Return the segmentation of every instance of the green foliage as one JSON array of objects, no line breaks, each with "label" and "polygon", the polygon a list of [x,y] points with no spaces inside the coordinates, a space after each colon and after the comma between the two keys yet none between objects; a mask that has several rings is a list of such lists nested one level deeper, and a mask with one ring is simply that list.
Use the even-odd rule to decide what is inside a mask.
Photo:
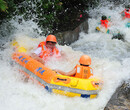
[{"label": "green foliage", "polygon": [[[90,7],[97,6],[95,5],[99,2],[95,2],[95,0],[5,0],[0,0],[0,9],[5,10],[7,9],[7,4],[8,6],[8,14],[2,13],[0,13],[0,21],[2,21],[2,19],[9,18],[13,18],[16,16],[14,15],[19,15],[23,17],[20,21],[21,23],[23,18],[25,19],[23,20],[28,20],[32,19],[34,21],[38,23],[39,27],[40,27],[44,30],[46,29],[53,33],[54,32],[70,30],[72,30],[78,26],[83,20],[87,18],[87,15],[86,10],[90,9],[88,8]],[[7,3],[3,5],[5,6],[4,8],[1,4],[1,1],[3,1],[2,3]],[[81,14],[84,17],[80,17]],[[97,1],[99,0],[96,0]]]},{"label": "green foliage", "polygon": [[7,12],[7,7],[8,9],[6,2],[2,0],[0,0],[0,10],[4,12]]},{"label": "green foliage", "polygon": [[46,0],[40,0],[36,2],[35,0],[31,0],[31,3],[30,0],[27,0],[23,2],[20,5],[20,7],[18,7],[16,13],[20,15],[24,15],[23,16],[25,20],[32,19],[32,17],[34,21],[37,22],[40,27],[45,29],[46,27],[48,31],[48,29],[52,32],[56,30],[55,24],[56,26],[59,22],[59,18],[57,17],[57,13],[61,12],[62,10],[63,12],[62,2],[59,1],[61,0],[52,0],[54,1]]}]

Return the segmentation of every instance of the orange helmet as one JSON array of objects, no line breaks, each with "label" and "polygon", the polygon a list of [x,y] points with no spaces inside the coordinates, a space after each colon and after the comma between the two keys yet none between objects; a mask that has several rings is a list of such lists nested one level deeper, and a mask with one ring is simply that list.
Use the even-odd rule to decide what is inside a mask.
[{"label": "orange helmet", "polygon": [[53,35],[48,35],[46,39],[46,43],[47,41],[51,41],[57,43],[56,37]]},{"label": "orange helmet", "polygon": [[82,55],[80,58],[79,63],[85,65],[91,65],[91,58],[87,55]]}]

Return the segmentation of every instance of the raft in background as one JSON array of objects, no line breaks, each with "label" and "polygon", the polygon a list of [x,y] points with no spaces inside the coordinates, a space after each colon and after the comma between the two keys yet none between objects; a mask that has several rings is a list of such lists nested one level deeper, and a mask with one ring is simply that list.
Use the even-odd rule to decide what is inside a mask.
[{"label": "raft in background", "polygon": [[[121,32],[120,29],[116,29],[116,27],[114,30],[108,29],[110,28],[106,28],[102,26],[101,27],[101,23],[97,23],[97,25],[98,25],[95,29],[96,32],[100,32],[108,34],[111,34],[112,35],[112,39],[116,39],[120,40],[125,41],[125,33]],[[128,28],[130,28],[130,21],[129,21],[125,23],[125,27]],[[109,16],[108,19],[108,21],[111,21],[111,16]],[[124,16],[125,15],[121,16],[124,17]]]},{"label": "raft in background", "polygon": [[116,39],[120,40],[125,41],[124,36],[125,36],[124,33],[119,33],[121,32],[117,29],[113,31],[109,29],[99,26],[98,25],[95,29],[96,32],[100,32],[108,34],[111,34],[112,35],[112,39]]},{"label": "raft in background", "polygon": [[36,80],[41,85],[50,92],[51,92],[55,93],[72,97],[76,96],[80,97],[89,98],[95,98],[98,94],[98,93],[101,89],[101,87],[102,81],[98,79],[94,78],[87,79],[83,79],[67,76],[57,74],[56,72],[48,68],[39,62],[35,60],[29,56],[24,53],[18,52],[16,52],[12,54],[12,59],[20,66],[20,70],[29,78]]}]

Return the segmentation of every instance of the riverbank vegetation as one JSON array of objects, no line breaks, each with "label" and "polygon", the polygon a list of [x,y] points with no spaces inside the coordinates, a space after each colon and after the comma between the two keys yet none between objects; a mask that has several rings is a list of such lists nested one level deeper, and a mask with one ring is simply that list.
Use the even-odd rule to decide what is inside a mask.
[{"label": "riverbank vegetation", "polygon": [[88,17],[86,10],[89,10],[90,7],[93,7],[97,5],[98,4],[98,0],[79,0],[81,1],[75,0],[51,0],[53,1],[47,0],[7,0],[0,0],[0,24],[5,20],[13,19],[17,16],[21,16],[21,18],[19,18],[19,23],[21,23],[24,18],[24,20],[28,20],[32,19],[35,23],[36,22],[40,28],[45,30],[46,28],[46,34],[48,31],[53,33],[65,31],[74,29],[82,22]]}]

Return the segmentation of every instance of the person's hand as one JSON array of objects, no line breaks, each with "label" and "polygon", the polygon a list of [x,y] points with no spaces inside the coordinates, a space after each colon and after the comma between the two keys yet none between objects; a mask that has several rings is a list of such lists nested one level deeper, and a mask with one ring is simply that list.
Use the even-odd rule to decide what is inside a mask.
[{"label": "person's hand", "polygon": [[44,64],[45,64],[45,61],[41,60],[41,63]]},{"label": "person's hand", "polygon": [[57,69],[52,70],[56,72],[57,72]]},{"label": "person's hand", "polygon": [[37,60],[37,61],[43,64],[45,64],[45,61],[40,58],[38,59]]},{"label": "person's hand", "polygon": [[45,61],[34,53],[32,53],[31,56],[32,58],[43,64],[45,64]]},{"label": "person's hand", "polygon": [[60,74],[58,69],[54,69],[53,72],[54,70],[57,74],[62,75]]}]

